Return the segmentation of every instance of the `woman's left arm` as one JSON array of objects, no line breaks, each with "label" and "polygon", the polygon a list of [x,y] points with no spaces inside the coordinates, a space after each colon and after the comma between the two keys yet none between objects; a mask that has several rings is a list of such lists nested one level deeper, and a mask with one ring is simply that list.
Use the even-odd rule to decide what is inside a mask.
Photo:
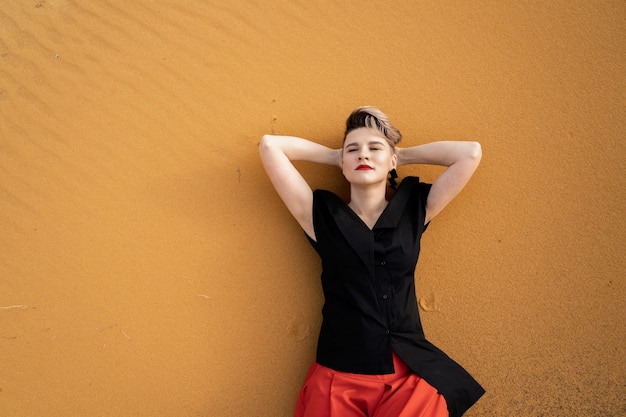
[{"label": "woman's left arm", "polygon": [[435,181],[432,186],[427,199],[425,224],[427,223],[443,210],[463,189],[479,165],[482,155],[481,145],[477,142],[449,141],[442,141],[406,148],[397,148],[398,160],[398,165],[417,164],[423,164],[438,165],[447,167]]}]

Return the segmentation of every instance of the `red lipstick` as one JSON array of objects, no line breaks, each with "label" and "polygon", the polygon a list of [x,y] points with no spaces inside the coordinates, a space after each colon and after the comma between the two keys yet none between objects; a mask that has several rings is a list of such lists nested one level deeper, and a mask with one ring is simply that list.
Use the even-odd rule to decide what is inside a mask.
[{"label": "red lipstick", "polygon": [[363,165],[359,165],[356,169],[357,170],[372,170],[373,168],[367,165],[361,164]]}]

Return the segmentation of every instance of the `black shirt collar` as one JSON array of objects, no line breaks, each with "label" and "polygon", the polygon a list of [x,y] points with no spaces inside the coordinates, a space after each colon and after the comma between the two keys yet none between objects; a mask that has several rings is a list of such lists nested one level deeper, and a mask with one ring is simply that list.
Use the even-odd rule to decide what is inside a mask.
[{"label": "black shirt collar", "polygon": [[396,227],[406,206],[407,201],[410,195],[411,188],[411,184],[418,180],[414,177],[409,177],[404,179],[375,224],[371,230],[349,206],[335,194],[331,204],[329,204],[329,208],[339,228],[346,239],[362,260],[373,277],[375,273],[374,266],[374,232],[379,229]]}]

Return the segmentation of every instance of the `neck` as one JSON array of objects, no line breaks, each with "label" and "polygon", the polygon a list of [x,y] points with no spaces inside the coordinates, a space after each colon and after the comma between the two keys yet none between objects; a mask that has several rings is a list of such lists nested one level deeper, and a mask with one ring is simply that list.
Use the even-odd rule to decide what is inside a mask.
[{"label": "neck", "polygon": [[351,194],[349,206],[359,215],[377,215],[387,206],[387,200],[385,199],[386,191],[386,184],[382,182],[382,186],[378,186],[360,187],[355,185],[351,185]]}]

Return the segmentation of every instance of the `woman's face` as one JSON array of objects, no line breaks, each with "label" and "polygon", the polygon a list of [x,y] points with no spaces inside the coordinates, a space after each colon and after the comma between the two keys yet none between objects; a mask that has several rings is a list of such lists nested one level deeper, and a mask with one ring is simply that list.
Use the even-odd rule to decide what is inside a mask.
[{"label": "woman's face", "polygon": [[368,185],[386,181],[389,171],[396,167],[397,160],[397,156],[391,146],[384,137],[375,130],[367,128],[359,128],[350,132],[346,137],[343,148],[342,161],[342,171],[344,176],[351,184],[360,185]]}]

